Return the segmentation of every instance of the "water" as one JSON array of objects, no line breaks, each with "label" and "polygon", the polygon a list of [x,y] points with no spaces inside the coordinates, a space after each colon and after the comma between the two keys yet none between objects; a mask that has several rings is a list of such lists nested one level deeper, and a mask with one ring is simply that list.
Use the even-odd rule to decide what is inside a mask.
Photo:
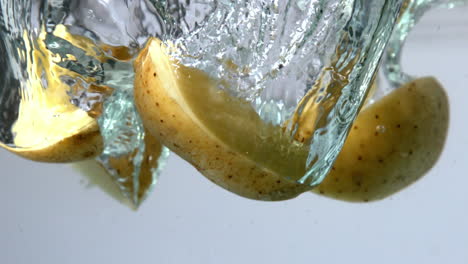
[{"label": "water", "polygon": [[[182,21],[179,27],[171,28],[163,38],[166,42],[172,42],[178,49],[171,55],[187,66],[200,69],[215,79],[223,80],[218,89],[225,89],[233,96],[241,98],[251,103],[263,120],[278,126],[286,126],[290,137],[310,145],[308,160],[300,161],[309,173],[299,178],[289,179],[313,186],[319,183],[327,173],[343,143],[350,124],[356,115],[379,61],[380,56],[390,35],[402,1],[304,1],[245,1],[195,1],[200,8],[210,14],[198,16],[197,22],[190,23],[193,12],[180,12],[175,21]],[[306,139],[300,137],[303,130],[312,131],[312,135]],[[317,117],[301,125],[301,120],[312,115]]]},{"label": "water", "polygon": [[[149,36],[162,36],[159,19],[152,5],[145,1],[8,1],[0,0],[2,41],[0,46],[4,54],[9,54],[2,58],[1,95],[1,112],[0,141],[8,148],[14,151],[36,149],[53,143],[63,138],[77,134],[88,125],[99,125],[104,142],[104,152],[97,159],[113,177],[125,195],[136,205],[140,204],[156,181],[167,154],[167,150],[163,150],[161,155],[149,169],[153,178],[148,186],[139,185],[145,145],[145,132],[134,106],[132,93],[133,83],[133,59]],[[121,175],[110,163],[111,158],[130,156],[134,167],[132,175]],[[78,119],[73,127],[69,125],[62,129],[48,125],[59,115],[66,116],[84,113],[91,118]],[[51,115],[37,114],[38,109],[43,110]],[[32,133],[22,136],[27,129]],[[132,188],[128,187],[128,181],[133,182]]]},{"label": "water", "polygon": [[414,78],[409,74],[405,73],[401,65],[401,60],[404,43],[414,27],[427,11],[436,8],[454,8],[458,6],[468,4],[468,0],[415,0],[411,1],[406,1],[403,7],[399,20],[400,21],[395,29],[389,42],[385,57],[385,61],[383,69],[386,76],[390,83],[392,88],[396,88],[399,87],[405,83],[410,81]]},{"label": "water", "polygon": [[[20,0],[0,0],[1,24],[0,52],[7,55],[1,57],[0,88],[0,141],[9,149],[28,149],[53,140],[78,133],[84,126],[94,122],[99,125],[104,141],[104,152],[97,160],[120,182],[118,173],[109,166],[109,159],[136,153],[132,158],[134,169],[131,179],[137,187],[142,154],[145,149],[145,130],[133,103],[133,60],[149,37],[155,37],[174,44],[178,49],[173,55],[187,66],[201,69],[214,78],[225,80],[219,87],[232,95],[248,101],[264,121],[287,128],[285,133],[293,139],[303,138],[305,129],[310,134],[305,142],[309,148],[308,158],[302,163],[308,173],[292,180],[313,186],[319,183],[327,173],[341,148],[350,126],[360,107],[380,62],[381,57],[398,18],[397,32],[409,31],[419,16],[420,6],[446,1],[406,1],[405,6],[416,5],[399,18],[399,8],[404,0],[369,1],[363,0],[318,0],[312,1],[248,0],[188,1],[162,0],[58,0],[42,1]],[[80,119],[83,125],[52,133],[53,128],[33,142],[26,140],[18,142],[15,127],[37,132],[39,121],[46,119],[21,105],[32,105],[36,108],[43,108],[55,115],[82,112],[91,118]],[[387,71],[394,82],[404,82],[406,77],[395,70],[399,63],[399,49],[403,43],[395,32],[392,40],[391,51],[387,53]],[[142,201],[135,197],[135,192],[121,185],[122,191],[137,204]],[[160,170],[153,168],[153,176],[155,180]]]}]

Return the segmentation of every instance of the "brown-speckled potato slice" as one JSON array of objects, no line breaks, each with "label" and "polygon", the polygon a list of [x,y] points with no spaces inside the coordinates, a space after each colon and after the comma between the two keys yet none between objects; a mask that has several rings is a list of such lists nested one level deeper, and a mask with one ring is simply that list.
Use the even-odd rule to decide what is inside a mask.
[{"label": "brown-speckled potato slice", "polygon": [[342,200],[359,202],[377,200],[387,197],[401,190],[425,175],[435,164],[443,149],[447,133],[449,121],[449,103],[443,88],[434,78],[421,78],[413,81],[392,92],[374,104],[366,108],[359,114],[341,151],[330,173],[320,185],[313,190],[315,193]]},{"label": "brown-speckled potato slice", "polygon": [[135,83],[135,101],[146,128],[163,144],[192,164],[204,175],[215,183],[232,192],[245,197],[262,200],[282,200],[292,198],[303,192],[311,189],[311,187],[284,180],[284,175],[291,174],[303,175],[305,171],[304,161],[307,157],[308,147],[293,143],[287,136],[282,136],[282,129],[263,122],[248,103],[235,98],[220,90],[216,86],[206,75],[198,70],[184,67],[171,60],[167,54],[167,47],[154,38],[141,53],[135,63],[136,78]]},{"label": "brown-speckled potato slice", "polygon": [[14,148],[7,146],[1,146],[9,151],[27,159],[40,162],[61,163],[72,162],[89,159],[98,155],[103,151],[103,142],[97,122],[93,121],[80,131],[73,135],[68,136],[56,142],[50,142],[50,144],[43,144],[37,147],[25,148]]}]

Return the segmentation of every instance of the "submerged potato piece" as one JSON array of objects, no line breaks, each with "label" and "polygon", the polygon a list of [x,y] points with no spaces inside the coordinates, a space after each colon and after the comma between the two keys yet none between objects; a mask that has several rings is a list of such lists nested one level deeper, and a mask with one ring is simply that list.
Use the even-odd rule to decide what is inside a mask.
[{"label": "submerged potato piece", "polygon": [[157,169],[159,164],[158,165],[159,158],[162,152],[162,145],[149,133],[145,133],[145,151],[143,155],[143,160],[141,164],[140,173],[138,179],[138,186],[134,186],[133,173],[135,169],[133,162],[136,152],[130,154],[122,157],[110,158],[109,164],[116,172],[119,176],[119,184],[123,192],[129,193],[132,197],[129,197],[135,206],[138,206],[145,197],[148,190],[152,187],[155,180],[153,176],[153,169]]},{"label": "submerged potato piece", "polygon": [[65,76],[77,77],[77,74],[59,66],[53,61],[57,59],[47,48],[45,42],[46,32],[42,31],[35,43],[37,44],[34,48],[26,34],[23,39],[27,53],[32,55],[26,57],[27,61],[26,68],[29,77],[18,87],[12,87],[12,89],[19,89],[21,100],[19,106],[17,119],[11,129],[14,136],[13,141],[9,144],[0,144],[0,146],[18,155],[31,160],[43,162],[71,162],[90,158],[99,155],[103,149],[103,144],[98,125],[96,120],[86,112],[73,104],[68,93],[72,89],[84,89],[78,81],[74,87],[70,87],[61,80],[60,76]]},{"label": "submerged potato piece", "polygon": [[342,150],[329,174],[321,184],[312,191],[316,193],[341,200],[361,202],[382,199],[399,191],[417,180],[430,170],[436,162],[443,149],[447,133],[449,120],[449,103],[443,88],[434,78],[421,78],[413,81],[392,92],[380,100],[366,108],[359,114],[353,126]]},{"label": "submerged potato piece", "polygon": [[83,160],[84,161],[75,162],[71,164],[72,168],[79,172],[82,177],[86,179],[86,187],[98,187],[108,195],[119,202],[129,206],[130,208],[134,208],[133,204],[124,196],[115,182],[112,178],[107,172],[96,160],[93,159]]},{"label": "submerged potato piece", "polygon": [[158,40],[152,39],[141,53],[135,63],[135,101],[146,128],[163,144],[196,167],[199,171],[213,182],[230,191],[247,198],[263,200],[280,200],[292,198],[305,191],[310,190],[310,186],[302,185],[285,180],[285,176],[304,175],[308,150],[308,146],[291,140],[289,136],[283,134],[282,128],[264,123],[249,103],[231,96],[217,87],[217,83],[201,71],[179,65],[167,55],[167,47]]},{"label": "submerged potato piece", "polygon": [[[14,148],[3,145],[2,147],[20,156],[30,160],[41,162],[61,163],[85,160],[99,155],[103,150],[103,143],[99,128],[96,122],[91,122],[84,128],[72,135],[65,135],[62,139],[55,141],[50,141],[35,147],[29,148]],[[77,120],[80,122],[84,122],[84,120]],[[42,135],[34,135],[39,137]]]},{"label": "submerged potato piece", "polygon": [[161,164],[158,164],[162,151],[162,145],[152,136],[148,132],[145,135],[145,151],[143,154],[143,159],[138,177],[138,183],[136,186],[133,175],[135,168],[133,162],[133,158],[135,157],[136,151],[128,155],[114,158],[110,158],[108,165],[117,175],[111,176],[101,164],[95,160],[89,160],[73,163],[75,168],[88,178],[91,184],[96,185],[115,199],[121,202],[125,200],[132,203],[133,208],[137,208],[146,196],[156,180],[153,176],[153,172]]}]

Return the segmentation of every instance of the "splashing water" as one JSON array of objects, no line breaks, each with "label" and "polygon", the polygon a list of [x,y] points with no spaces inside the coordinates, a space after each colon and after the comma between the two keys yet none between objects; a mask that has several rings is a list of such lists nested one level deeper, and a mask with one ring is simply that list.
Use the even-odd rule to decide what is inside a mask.
[{"label": "splashing water", "polygon": [[[149,36],[162,36],[160,22],[153,6],[145,1],[14,1],[0,0],[2,38],[0,47],[5,54],[1,79],[1,100],[0,105],[2,113],[0,139],[8,147],[14,149],[28,149],[51,142],[51,135],[57,134],[57,140],[78,133],[85,127],[94,123],[93,118],[97,119],[104,142],[104,151],[98,160],[114,178],[123,193],[136,205],[140,204],[155,183],[168,152],[165,148],[159,159],[152,163],[151,172],[152,178],[147,186],[140,185],[141,166],[145,149],[145,132],[134,106],[132,92],[134,75],[132,61]],[[91,117],[92,118],[75,120],[76,125],[72,128],[69,123],[62,129],[45,125],[50,117],[34,113],[39,109],[43,109],[47,112],[51,112],[53,117],[70,112]],[[130,177],[121,175],[113,166],[110,159],[129,156],[134,169]],[[19,141],[18,136],[25,130],[30,130],[34,134],[22,136],[28,140]],[[40,137],[37,131],[41,128],[46,131]],[[36,139],[31,143],[30,138]]]},{"label": "splashing water", "polygon": [[404,3],[400,17],[399,22],[395,28],[388,45],[385,57],[385,61],[383,69],[386,76],[393,88],[399,87],[413,79],[410,75],[404,73],[401,65],[402,49],[407,38],[411,31],[426,12],[434,8],[455,8],[455,7],[468,4],[468,0],[412,0]]},{"label": "splashing water", "polygon": [[[226,80],[219,88],[227,90],[231,95],[247,100],[265,122],[288,127],[287,131],[292,138],[300,138],[304,125],[312,133],[306,141],[310,150],[306,165],[307,173],[301,178],[291,180],[310,185],[317,185],[327,173],[341,148],[350,126],[360,107],[376,71],[382,54],[398,17],[403,0],[366,1],[362,0],[332,0],[296,1],[262,0],[255,1],[239,0],[197,1],[155,0],[67,0],[42,1],[20,0],[0,0],[1,30],[0,52],[7,55],[1,57],[0,88],[0,141],[8,148],[29,148],[41,141],[49,141],[52,134],[60,138],[80,131],[79,123],[55,135],[48,126],[44,137],[36,137],[36,142],[21,142],[16,139],[20,133],[14,129],[20,119],[32,132],[38,129],[37,120],[45,119],[24,106],[37,101],[40,106],[56,115],[66,112],[85,113],[90,119],[82,118],[82,127],[97,120],[104,142],[104,152],[98,159],[120,185],[121,189],[135,204],[139,204],[145,195],[137,197],[142,156],[145,150],[145,130],[134,105],[132,93],[134,75],[132,62],[149,37],[155,37],[174,44],[179,49],[172,55],[187,66],[201,69],[215,79]],[[434,5],[449,5],[449,1],[406,1],[406,11],[400,16],[398,25],[392,38],[386,66],[388,75],[395,83],[404,82],[407,78],[398,68],[400,50],[407,33],[421,15],[414,10],[424,10]],[[134,168],[131,179],[121,179],[109,163],[110,159],[131,154]],[[160,170],[153,167],[153,186]],[[168,153],[164,149],[159,167]],[[304,122],[305,115],[315,117]],[[129,189],[128,181],[132,181],[133,187]]]},{"label": "splashing water", "polygon": [[[181,23],[178,28],[172,28],[173,34],[166,34],[163,39],[174,44],[178,49],[171,55],[187,66],[200,69],[215,79],[223,80],[218,89],[227,90],[231,95],[249,101],[265,122],[287,127],[291,137],[310,146],[309,157],[303,162],[308,172],[301,178],[289,179],[314,186],[319,183],[327,173],[341,148],[350,125],[354,119],[365,95],[397,17],[402,1],[248,1],[196,1],[209,15],[200,17],[195,23]],[[178,21],[189,21],[186,16],[178,17]],[[304,123],[305,116],[315,116],[315,120],[310,118]],[[311,136],[303,136],[305,130]]]}]

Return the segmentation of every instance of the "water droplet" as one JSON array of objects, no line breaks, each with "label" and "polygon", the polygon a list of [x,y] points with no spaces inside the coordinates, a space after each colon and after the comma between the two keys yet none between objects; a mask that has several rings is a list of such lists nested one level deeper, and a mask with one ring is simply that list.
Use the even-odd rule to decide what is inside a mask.
[{"label": "water droplet", "polygon": [[386,127],[383,125],[380,125],[376,126],[376,132],[381,133],[385,133],[386,131]]}]

